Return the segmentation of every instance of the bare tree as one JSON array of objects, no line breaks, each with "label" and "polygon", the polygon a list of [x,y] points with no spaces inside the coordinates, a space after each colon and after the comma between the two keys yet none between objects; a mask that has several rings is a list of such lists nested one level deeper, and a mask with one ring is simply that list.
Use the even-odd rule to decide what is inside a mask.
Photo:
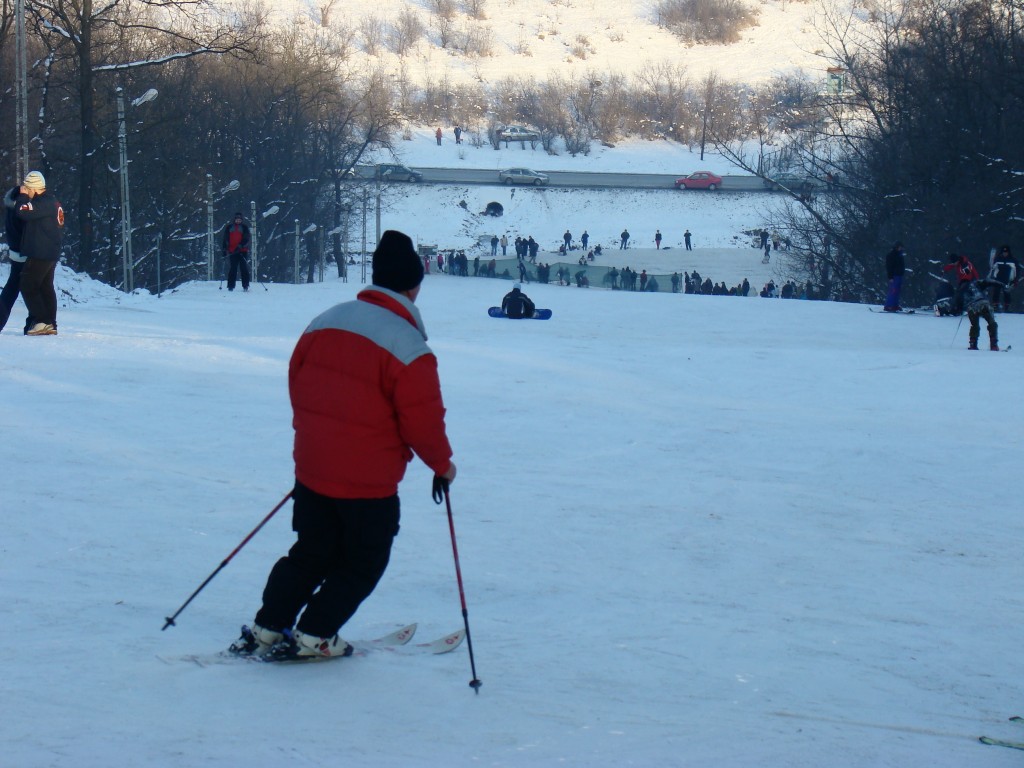
[{"label": "bare tree", "polygon": [[405,55],[423,36],[425,32],[425,26],[417,12],[407,4],[398,14],[391,26],[391,49],[399,56]]},{"label": "bare tree", "polygon": [[[80,266],[87,270],[93,266],[94,218],[93,192],[96,150],[96,91],[101,84],[109,83],[113,74],[145,67],[157,67],[181,58],[203,55],[246,52],[247,39],[230,26],[211,26],[207,20],[212,17],[208,0],[112,0],[96,5],[90,0],[34,0],[27,6],[40,28],[45,30],[44,40],[58,61],[56,68],[66,72],[77,103],[79,124],[78,185],[77,202],[71,209],[77,213]],[[128,59],[122,54],[121,42],[136,37],[148,41],[159,55],[143,60]]]}]

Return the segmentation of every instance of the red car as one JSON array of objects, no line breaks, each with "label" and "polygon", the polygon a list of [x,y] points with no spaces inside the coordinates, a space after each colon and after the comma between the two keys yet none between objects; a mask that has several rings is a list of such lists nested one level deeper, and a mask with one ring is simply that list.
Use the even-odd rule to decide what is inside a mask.
[{"label": "red car", "polygon": [[708,171],[697,171],[687,176],[679,178],[675,181],[674,186],[678,189],[705,189],[713,191],[721,187],[722,183],[722,178]]}]

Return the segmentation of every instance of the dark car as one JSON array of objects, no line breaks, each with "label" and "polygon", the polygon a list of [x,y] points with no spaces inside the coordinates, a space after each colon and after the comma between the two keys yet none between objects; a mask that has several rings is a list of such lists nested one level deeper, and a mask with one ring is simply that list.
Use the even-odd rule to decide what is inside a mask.
[{"label": "dark car", "polygon": [[722,183],[722,178],[708,171],[698,171],[677,179],[674,184],[676,189],[705,189],[713,191],[721,187]]},{"label": "dark car", "polygon": [[516,184],[531,184],[536,186],[545,185],[549,182],[549,177],[545,174],[537,172],[527,168],[512,168],[499,171],[499,181],[507,185]]},{"label": "dark car", "polygon": [[381,164],[376,167],[382,181],[404,181],[416,183],[422,181],[422,174],[403,165],[397,164]]},{"label": "dark car", "polygon": [[764,187],[772,191],[779,191],[786,190],[799,195],[808,194],[817,187],[812,179],[792,174],[779,174],[769,178],[763,178]]}]

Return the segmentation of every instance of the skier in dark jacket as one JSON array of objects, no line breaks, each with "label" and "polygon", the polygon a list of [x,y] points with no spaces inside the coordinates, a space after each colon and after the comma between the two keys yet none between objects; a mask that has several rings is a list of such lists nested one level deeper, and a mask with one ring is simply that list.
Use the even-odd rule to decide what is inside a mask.
[{"label": "skier in dark jacket", "polygon": [[988,278],[993,285],[991,292],[992,301],[994,309],[1005,312],[1009,311],[1012,301],[1011,289],[1017,282],[1020,276],[1020,266],[1012,254],[1008,245],[1003,245],[995,256]]},{"label": "skier in dark jacket", "polygon": [[520,283],[515,283],[511,291],[503,298],[501,307],[503,312],[507,317],[515,319],[531,318],[535,311],[535,304],[526,294],[522,293]]},{"label": "skier in dark jacket", "polygon": [[229,259],[229,269],[227,277],[227,289],[233,292],[239,270],[241,271],[241,279],[243,291],[248,291],[250,280],[250,273],[247,260],[251,240],[250,229],[245,223],[241,213],[235,213],[232,221],[225,226],[222,237],[221,247],[223,256]]},{"label": "skier in dark jacket", "polygon": [[58,199],[47,190],[44,175],[38,171],[28,173],[20,188],[15,205],[15,214],[24,224],[21,242],[21,255],[27,258],[20,275],[19,288],[33,322],[32,326],[25,331],[28,336],[57,335],[57,301],[54,286],[54,275],[61,251],[64,222],[64,211]]},{"label": "skier in dark jacket", "polygon": [[883,311],[892,312],[898,312],[902,310],[899,302],[903,278],[905,273],[905,252],[901,242],[896,242],[886,257],[886,273],[888,282],[886,299]]},{"label": "skier in dark jacket", "polygon": [[970,320],[969,350],[977,350],[980,333],[980,318],[985,317],[990,341],[990,350],[999,352],[998,339],[998,328],[986,289],[993,286],[989,280],[974,280],[964,284],[961,291],[963,306]]},{"label": "skier in dark jacket", "polygon": [[[10,272],[7,280],[0,294],[0,331],[4,328],[20,292],[19,286],[21,273],[26,257],[21,255],[21,244],[24,222],[16,216],[15,207],[20,191],[20,187],[16,186],[8,191],[4,198],[6,238],[10,263]],[[29,317],[26,323],[26,331],[34,324]]]}]

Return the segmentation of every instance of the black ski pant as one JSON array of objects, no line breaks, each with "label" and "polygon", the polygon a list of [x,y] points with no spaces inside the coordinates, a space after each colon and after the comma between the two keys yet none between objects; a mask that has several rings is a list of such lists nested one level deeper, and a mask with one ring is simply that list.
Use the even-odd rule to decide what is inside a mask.
[{"label": "black ski pant", "polygon": [[54,285],[54,277],[57,261],[29,258],[24,264],[21,273],[19,283],[20,292],[32,319],[37,323],[44,323],[56,326],[57,302]]},{"label": "black ski pant", "polygon": [[[263,594],[263,604],[256,617],[256,624],[277,631],[293,627],[317,637],[332,637],[352,617],[363,600],[373,591],[387,567],[393,540],[399,531],[400,507],[398,495],[380,499],[334,499],[317,493],[297,482],[294,490],[293,526],[298,538],[287,555],[279,560],[272,569]],[[296,618],[301,610],[302,614],[296,626]]]},{"label": "black ski pant", "polygon": [[0,331],[4,328],[16,302],[20,291],[20,276],[25,262],[10,261],[10,272],[7,280],[2,290],[0,290]]},{"label": "black ski pant", "polygon": [[241,272],[241,282],[244,290],[248,289],[250,282],[250,272],[246,257],[247,253],[242,252],[229,253],[229,269],[227,279],[227,287],[230,292],[234,289],[239,271]]}]

